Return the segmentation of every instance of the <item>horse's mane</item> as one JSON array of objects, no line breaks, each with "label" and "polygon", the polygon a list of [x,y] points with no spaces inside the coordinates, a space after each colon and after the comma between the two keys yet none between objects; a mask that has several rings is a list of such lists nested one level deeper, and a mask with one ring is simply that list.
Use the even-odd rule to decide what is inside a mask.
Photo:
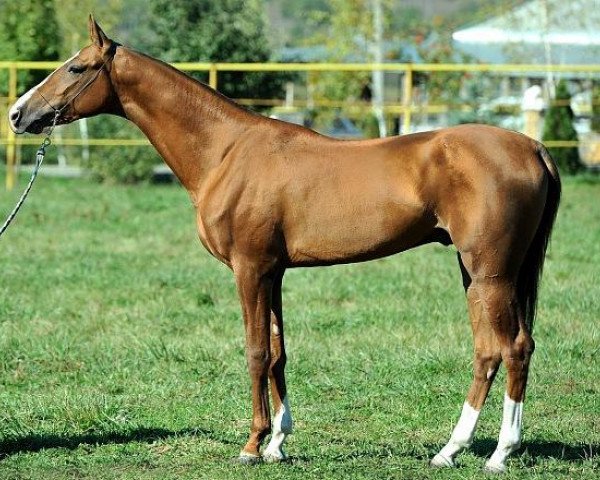
[{"label": "horse's mane", "polygon": [[214,109],[220,110],[224,108],[228,109],[228,114],[247,115],[265,118],[249,110],[203,82],[176,68],[164,61],[127,47],[120,47],[125,49],[128,53],[143,59],[156,67],[166,74],[178,79],[179,87],[185,89],[192,95],[202,96],[204,102],[209,102]]}]

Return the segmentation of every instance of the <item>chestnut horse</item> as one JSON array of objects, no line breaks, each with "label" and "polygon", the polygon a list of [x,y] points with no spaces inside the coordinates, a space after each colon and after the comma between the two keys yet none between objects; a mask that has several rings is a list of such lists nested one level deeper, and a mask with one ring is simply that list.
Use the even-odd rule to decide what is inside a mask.
[{"label": "chestnut horse", "polygon": [[[520,134],[489,126],[466,125],[424,133],[364,141],[337,141],[304,128],[248,112],[215,91],[166,64],[112,42],[90,16],[89,24],[91,43],[18,100],[8,114],[13,131],[39,133],[51,124],[57,111],[59,125],[103,113],[126,117],[142,130],[186,188],[196,209],[199,238],[208,251],[233,271],[242,308],[246,340],[246,356],[251,383],[253,416],[249,438],[240,455],[241,462],[286,460],[282,446],[293,425],[284,374],[286,361],[281,295],[282,279],[287,268],[358,262],[387,256],[430,242],[455,245],[462,273],[474,338],[474,378],[459,419],[449,441],[431,461],[433,466],[453,466],[456,455],[471,444],[480,411],[502,360],[508,371],[502,424],[497,447],[486,465],[489,470],[504,471],[507,457],[520,446],[523,402],[534,341],[531,336],[539,279],[560,196],[560,181],[555,165],[543,145]],[[269,383],[275,416],[271,422],[268,389]],[[260,446],[271,431],[271,440],[261,456]]]}]

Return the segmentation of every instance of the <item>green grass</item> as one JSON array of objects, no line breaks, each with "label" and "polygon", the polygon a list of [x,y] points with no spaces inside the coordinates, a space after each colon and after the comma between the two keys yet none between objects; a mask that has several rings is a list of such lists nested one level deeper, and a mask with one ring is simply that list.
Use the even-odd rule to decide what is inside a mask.
[{"label": "green grass", "polygon": [[[459,457],[459,469],[432,471],[426,462],[449,437],[471,379],[471,334],[454,250],[433,245],[378,261],[357,265],[288,271],[283,285],[289,359],[288,382],[296,429],[286,448],[294,460],[288,465],[241,466],[232,462],[246,439],[250,418],[249,384],[245,367],[242,324],[232,274],[204,251],[196,237],[193,209],[183,189],[173,186],[104,187],[82,180],[70,181],[41,178],[19,218],[0,241],[0,478],[185,479],[462,478],[481,478],[484,461],[493,449],[500,425],[504,375],[499,375],[483,414],[473,450]],[[546,266],[535,334],[537,343],[525,412],[523,449],[511,460],[506,478],[597,478],[600,461],[600,305],[600,183],[587,179],[565,181],[564,199]],[[2,210],[7,213],[19,193],[0,193]]]}]

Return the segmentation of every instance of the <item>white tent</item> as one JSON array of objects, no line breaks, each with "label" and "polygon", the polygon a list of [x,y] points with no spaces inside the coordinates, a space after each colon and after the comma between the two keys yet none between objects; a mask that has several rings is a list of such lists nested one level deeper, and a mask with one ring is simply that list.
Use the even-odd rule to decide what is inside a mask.
[{"label": "white tent", "polygon": [[600,0],[534,0],[521,5],[506,13],[483,22],[454,32],[453,39],[457,48],[483,62],[500,63],[512,62],[565,64],[600,63]]}]

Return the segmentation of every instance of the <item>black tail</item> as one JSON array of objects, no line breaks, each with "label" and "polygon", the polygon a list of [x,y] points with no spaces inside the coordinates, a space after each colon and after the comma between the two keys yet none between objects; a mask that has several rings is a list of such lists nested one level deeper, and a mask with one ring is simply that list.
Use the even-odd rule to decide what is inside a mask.
[{"label": "black tail", "polygon": [[561,182],[555,162],[542,144],[538,144],[537,152],[546,169],[548,181],[548,186],[546,202],[540,223],[526,255],[520,271],[517,288],[518,297],[524,312],[526,326],[532,331],[536,311],[538,290],[547,248],[559,205],[561,193]]}]

